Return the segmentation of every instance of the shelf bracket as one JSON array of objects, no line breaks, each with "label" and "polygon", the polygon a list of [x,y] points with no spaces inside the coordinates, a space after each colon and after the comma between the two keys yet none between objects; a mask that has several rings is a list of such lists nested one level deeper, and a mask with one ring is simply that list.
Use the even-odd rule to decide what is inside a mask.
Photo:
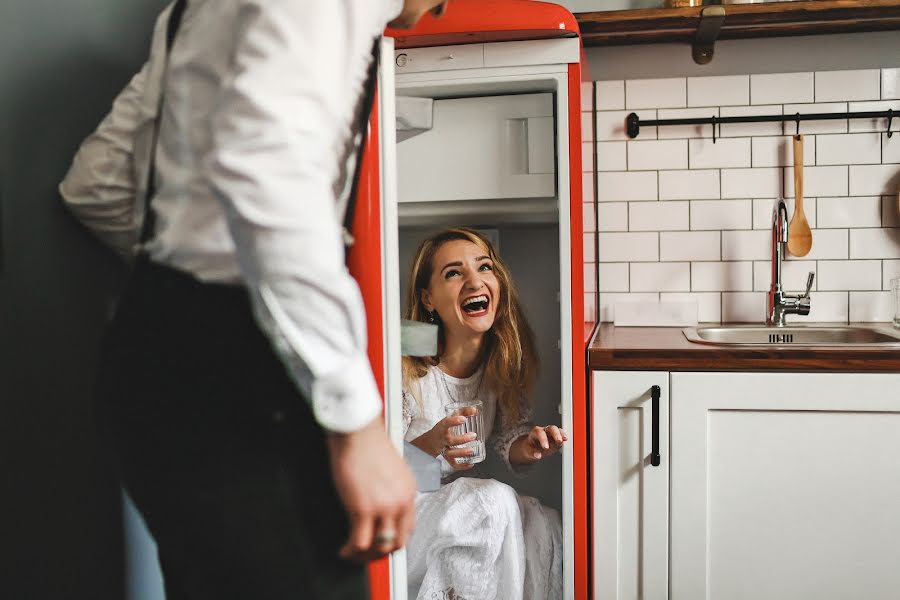
[{"label": "shelf bracket", "polygon": [[692,57],[695,63],[702,65],[708,64],[713,59],[715,43],[719,36],[725,17],[725,8],[721,6],[707,6],[700,11],[700,20],[692,47]]}]

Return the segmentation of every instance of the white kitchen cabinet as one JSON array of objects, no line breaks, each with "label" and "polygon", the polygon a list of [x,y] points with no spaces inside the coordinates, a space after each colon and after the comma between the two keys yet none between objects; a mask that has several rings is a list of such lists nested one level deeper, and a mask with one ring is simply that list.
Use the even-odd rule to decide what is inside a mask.
[{"label": "white kitchen cabinet", "polygon": [[[593,474],[594,596],[596,600],[609,599],[666,598],[668,583],[668,484],[669,480],[668,431],[669,377],[668,372],[593,372],[592,420]],[[660,465],[651,465],[653,408],[651,399],[653,386],[659,386],[659,429]]]},{"label": "white kitchen cabinet", "polygon": [[[900,374],[594,372],[593,377],[593,425],[595,598],[702,599],[897,599],[900,582]],[[660,425],[661,467],[648,467],[647,399],[651,385],[661,385],[669,410]],[[660,565],[659,547],[668,537],[668,569]],[[657,517],[668,499],[668,522],[661,525]],[[658,474],[668,477],[663,485],[655,480]],[[668,487],[669,496],[656,490]]]},{"label": "white kitchen cabinet", "polygon": [[529,198],[553,198],[556,194],[556,155],[553,93],[540,93],[437,99],[433,103],[432,128],[400,142],[397,146],[398,163],[401,167],[398,173],[398,198],[400,203],[445,201]]}]

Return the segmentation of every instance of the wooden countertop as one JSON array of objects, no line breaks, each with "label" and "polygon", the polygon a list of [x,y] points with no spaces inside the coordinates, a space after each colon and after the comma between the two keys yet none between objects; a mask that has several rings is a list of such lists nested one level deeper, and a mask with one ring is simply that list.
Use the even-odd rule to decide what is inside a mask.
[{"label": "wooden countertop", "polygon": [[824,346],[808,347],[774,347],[718,346],[693,343],[687,340],[679,327],[616,327],[609,323],[604,323],[597,328],[588,350],[588,368],[594,370],[740,371],[754,370],[785,371],[900,372],[900,350],[883,348],[835,347]]}]

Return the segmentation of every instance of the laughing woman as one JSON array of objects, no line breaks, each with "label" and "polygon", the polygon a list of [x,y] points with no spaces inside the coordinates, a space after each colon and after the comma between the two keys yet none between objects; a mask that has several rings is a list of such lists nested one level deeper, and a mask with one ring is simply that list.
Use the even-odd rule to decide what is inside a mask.
[{"label": "laughing woman", "polygon": [[481,400],[486,441],[515,474],[558,451],[568,435],[555,425],[542,427],[531,424],[528,399],[538,370],[532,330],[524,318],[510,274],[488,240],[469,228],[448,229],[423,241],[414,258],[407,297],[406,318],[439,325],[438,356],[428,358],[404,357],[403,413],[406,430],[405,439],[432,456],[440,457],[444,477],[440,490],[417,495],[416,528],[408,545],[409,598],[426,599],[452,597],[461,599],[552,600],[562,597],[562,534],[559,514],[530,497],[519,496],[511,487],[496,480],[460,477],[461,472],[473,467],[464,460],[475,452],[472,448],[453,448],[472,440],[475,434],[454,435],[454,428],[465,420],[459,416],[445,417],[445,405],[465,400]]}]

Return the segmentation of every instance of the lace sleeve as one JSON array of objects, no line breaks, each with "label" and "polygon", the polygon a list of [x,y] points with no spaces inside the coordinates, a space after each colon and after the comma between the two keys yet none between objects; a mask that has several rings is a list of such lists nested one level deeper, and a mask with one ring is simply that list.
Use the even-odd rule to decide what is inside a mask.
[{"label": "lace sleeve", "polygon": [[510,418],[504,413],[502,405],[498,403],[497,412],[498,418],[489,442],[493,450],[506,465],[513,474],[524,474],[529,466],[518,466],[510,464],[509,454],[512,443],[523,435],[527,435],[533,426],[531,422],[532,411],[524,397],[519,399],[519,415],[517,419]]},{"label": "lace sleeve", "polygon": [[413,404],[415,401],[411,394],[405,389],[402,392],[402,413],[404,437],[409,428],[413,418]]}]

